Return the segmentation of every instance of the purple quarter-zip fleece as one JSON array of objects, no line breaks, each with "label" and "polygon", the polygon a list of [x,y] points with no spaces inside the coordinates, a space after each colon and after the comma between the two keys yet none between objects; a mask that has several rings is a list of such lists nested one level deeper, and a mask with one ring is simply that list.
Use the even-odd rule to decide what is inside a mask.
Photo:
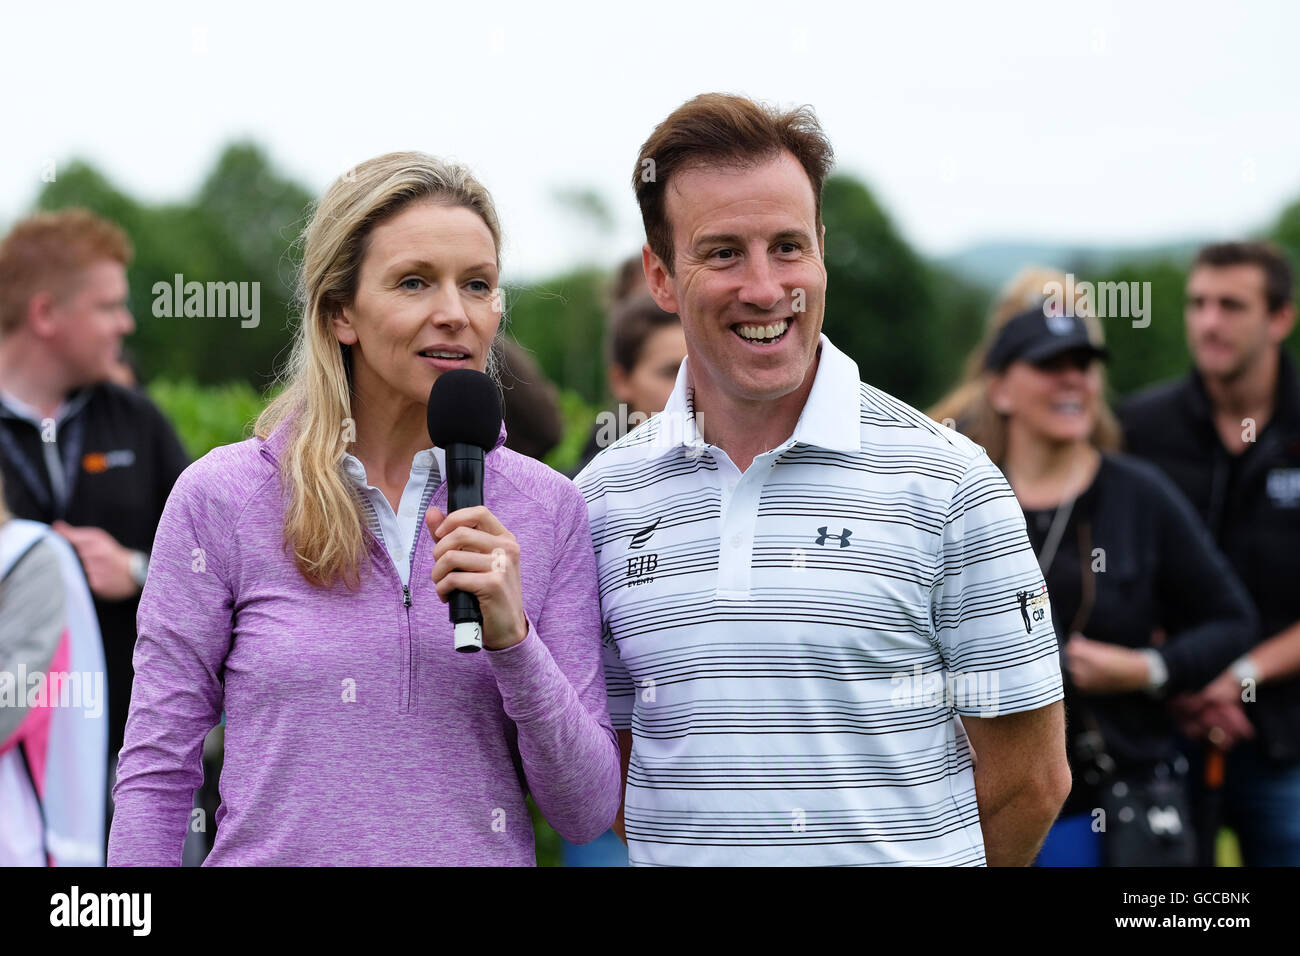
[{"label": "purple quarter-zip fleece", "polygon": [[[202,781],[201,746],[207,732],[226,714],[225,749],[215,843],[205,865],[536,865],[526,794],[530,793],[550,823],[570,842],[588,842],[610,827],[619,806],[621,779],[618,750],[605,699],[595,561],[584,501],[573,484],[552,469],[503,447],[505,428],[485,460],[484,502],[519,542],[524,605],[531,631],[523,642],[503,651],[453,652],[451,623],[431,581],[433,541],[422,527],[415,547],[409,602],[386,550],[369,532],[361,587],[316,588],[303,579],[283,545],[284,500],[278,463],[293,425],[287,420],[269,436],[215,449],[187,469],[173,488],[158,528],[139,611],[133,692],[114,792],[115,809],[108,852],[109,865],[179,865],[195,791]],[[445,480],[431,503],[446,512]]]}]

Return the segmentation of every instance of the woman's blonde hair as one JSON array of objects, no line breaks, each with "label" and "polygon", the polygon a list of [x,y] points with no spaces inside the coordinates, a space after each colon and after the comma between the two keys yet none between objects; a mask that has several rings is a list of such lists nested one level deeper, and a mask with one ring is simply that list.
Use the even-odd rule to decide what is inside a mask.
[{"label": "woman's blonde hair", "polygon": [[[340,468],[349,443],[355,439],[352,416],[351,353],[332,332],[332,319],[354,300],[370,234],[375,227],[413,203],[426,201],[467,208],[479,215],[490,231],[500,266],[501,232],[494,204],[487,190],[464,167],[418,152],[395,152],[372,158],[337,178],[316,206],[301,237],[302,257],[297,293],[301,319],[282,379],[285,387],[256,420],[253,432],[264,440],[283,420],[292,419],[292,433],[279,462],[287,498],[284,539],[302,576],[315,585],[329,586],[342,579],[349,588],[358,587],[365,548],[361,503]],[[488,373],[495,377],[494,349],[490,349]]]},{"label": "woman's blonde hair", "polygon": [[[994,409],[988,395],[989,385],[993,374],[985,368],[986,355],[1003,326],[1012,318],[1041,304],[1047,297],[1051,282],[1065,288],[1066,276],[1058,270],[1035,266],[1023,269],[1002,289],[989,314],[984,337],[968,358],[961,382],[929,410],[928,414],[936,420],[955,427],[984,448],[992,461],[1000,464],[1006,453],[1007,418]],[[1121,445],[1121,429],[1106,399],[1106,382],[1104,366],[1101,370],[1102,390],[1090,442],[1101,451],[1116,451]],[[1077,310],[1087,327],[1090,339],[1099,346],[1105,342],[1101,323],[1090,310]]]}]

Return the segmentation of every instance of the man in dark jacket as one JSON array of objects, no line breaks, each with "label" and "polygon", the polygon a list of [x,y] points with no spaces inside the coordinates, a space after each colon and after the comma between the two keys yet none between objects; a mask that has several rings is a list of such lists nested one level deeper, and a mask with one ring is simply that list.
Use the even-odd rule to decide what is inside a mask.
[{"label": "man in dark jacket", "polygon": [[170,424],[143,394],[108,381],[121,354],[123,338],[135,328],[127,306],[126,267],[133,253],[128,238],[117,226],[81,209],[37,214],[17,224],[0,245],[0,460],[9,510],[16,516],[50,524],[74,546],[91,589],[103,638],[107,670],[110,768],[121,746],[131,690],[136,610],[156,526],[172,485],[189,461]]},{"label": "man in dark jacket", "polygon": [[1255,602],[1261,623],[1260,643],[1184,705],[1188,729],[1230,749],[1224,795],[1227,818],[1238,834],[1247,865],[1300,865],[1300,386],[1293,361],[1282,345],[1295,320],[1290,264],[1278,250],[1265,243],[1241,242],[1210,245],[1197,255],[1187,285],[1186,324],[1195,367],[1185,379],[1152,387],[1132,397],[1119,409],[1129,450],[1160,466],[1194,504]]}]

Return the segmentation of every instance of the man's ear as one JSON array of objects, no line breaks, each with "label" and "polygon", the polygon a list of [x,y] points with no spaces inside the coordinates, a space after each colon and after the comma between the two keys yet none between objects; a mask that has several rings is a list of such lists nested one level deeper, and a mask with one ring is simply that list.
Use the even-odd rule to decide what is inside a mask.
[{"label": "man's ear", "polygon": [[607,369],[607,379],[609,383],[611,395],[618,401],[624,403],[629,403],[628,373],[616,362],[610,364]]},{"label": "man's ear", "polygon": [[991,375],[988,381],[986,393],[990,404],[997,413],[1004,416],[1011,414],[1012,410],[1011,402],[1004,385],[1004,375]]},{"label": "man's ear", "polygon": [[649,292],[661,309],[672,314],[679,314],[679,308],[671,276],[666,266],[647,242],[642,248],[643,268]]},{"label": "man's ear", "polygon": [[825,261],[825,242],[826,228],[823,222],[820,228],[820,233],[818,239],[819,248],[823,264]]},{"label": "man's ear", "polygon": [[342,344],[350,346],[356,345],[359,339],[348,307],[332,307],[333,315],[330,321],[336,339]]},{"label": "man's ear", "polygon": [[48,291],[38,291],[28,300],[25,321],[28,326],[39,340],[49,337],[55,330],[55,317],[56,305],[54,295]]},{"label": "man's ear", "polygon": [[1294,303],[1287,303],[1269,316],[1270,335],[1274,344],[1281,344],[1290,334],[1295,324],[1296,310]]}]

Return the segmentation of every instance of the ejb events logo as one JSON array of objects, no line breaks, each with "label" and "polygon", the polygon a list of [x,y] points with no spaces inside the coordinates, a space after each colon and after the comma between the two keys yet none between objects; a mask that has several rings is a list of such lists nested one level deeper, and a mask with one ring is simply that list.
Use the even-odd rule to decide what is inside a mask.
[{"label": "ejb events logo", "polygon": [[[654,553],[628,555],[626,587],[630,587],[649,583],[655,580],[653,576],[658,564],[658,555]],[[650,540],[662,518],[657,518],[652,524],[636,532],[629,543],[629,551],[635,551],[644,547]]]}]

